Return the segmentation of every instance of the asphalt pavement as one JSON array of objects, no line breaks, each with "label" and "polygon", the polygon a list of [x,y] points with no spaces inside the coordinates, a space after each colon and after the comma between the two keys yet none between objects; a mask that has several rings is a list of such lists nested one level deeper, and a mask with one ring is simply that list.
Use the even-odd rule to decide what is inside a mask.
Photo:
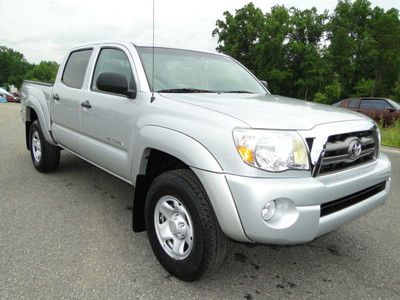
[{"label": "asphalt pavement", "polygon": [[0,299],[62,299],[66,298],[103,299],[137,298],[144,299],[175,299],[179,298],[236,299],[294,298],[367,299],[400,299],[400,152],[388,152],[393,168],[391,195],[386,205],[351,223],[308,244],[296,246],[271,246],[234,243],[225,265],[218,273],[194,283],[181,282],[168,274],[159,264],[153,254],[145,233],[134,233],[131,228],[131,216],[133,187],[63,150],[59,171],[51,174],[41,174],[34,169],[24,141],[24,128],[21,121],[19,104],[0,104]]}]

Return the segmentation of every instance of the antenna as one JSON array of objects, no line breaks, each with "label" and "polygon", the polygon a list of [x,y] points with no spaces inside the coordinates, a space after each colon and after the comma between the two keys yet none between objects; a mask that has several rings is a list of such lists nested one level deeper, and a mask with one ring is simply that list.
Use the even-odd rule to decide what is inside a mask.
[{"label": "antenna", "polygon": [[155,88],[154,83],[154,76],[155,78],[154,71],[154,45],[155,27],[155,0],[153,0],[153,15],[152,32],[152,94],[150,102],[152,103],[155,99],[154,92]]}]

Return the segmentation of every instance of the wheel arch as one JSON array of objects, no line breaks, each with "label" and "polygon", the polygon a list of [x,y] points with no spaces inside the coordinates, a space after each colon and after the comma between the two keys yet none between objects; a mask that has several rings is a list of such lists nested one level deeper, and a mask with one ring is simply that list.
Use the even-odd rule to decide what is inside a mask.
[{"label": "wheel arch", "polygon": [[199,142],[185,134],[171,129],[157,126],[148,125],[143,127],[139,130],[139,134],[136,140],[140,146],[138,151],[134,149],[132,172],[135,189],[135,193],[133,207],[133,227],[134,231],[142,231],[145,229],[144,222],[144,205],[148,190],[153,179],[164,172],[176,169],[189,168],[195,168],[209,171],[219,173],[223,171],[221,167],[213,155]]},{"label": "wheel arch", "polygon": [[25,121],[26,141],[28,150],[29,148],[29,139],[28,141],[30,127],[33,121],[38,120],[44,136],[47,141],[52,145],[56,145],[51,135],[49,126],[50,126],[48,121],[47,122],[45,114],[49,115],[48,116],[48,120],[50,119],[48,108],[46,102],[45,105],[41,105],[41,102],[37,98],[33,96],[29,96],[26,102],[27,103],[25,111]]},{"label": "wheel arch", "polygon": [[196,168],[218,173],[224,171],[217,160],[205,146],[198,141],[184,133],[171,129],[154,125],[147,125],[140,128],[138,136],[135,139],[137,146],[133,153],[133,163],[132,168],[133,180],[134,186],[136,176],[145,173],[150,152],[154,149],[168,154],[178,159],[190,167]]}]

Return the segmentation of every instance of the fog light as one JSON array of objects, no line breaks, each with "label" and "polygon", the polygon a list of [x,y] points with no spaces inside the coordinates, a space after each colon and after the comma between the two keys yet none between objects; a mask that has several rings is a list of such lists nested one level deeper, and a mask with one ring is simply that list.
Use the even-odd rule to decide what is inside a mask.
[{"label": "fog light", "polygon": [[276,211],[276,204],[274,200],[273,200],[264,205],[263,209],[261,211],[262,219],[263,217],[264,221],[269,221],[274,215]]}]

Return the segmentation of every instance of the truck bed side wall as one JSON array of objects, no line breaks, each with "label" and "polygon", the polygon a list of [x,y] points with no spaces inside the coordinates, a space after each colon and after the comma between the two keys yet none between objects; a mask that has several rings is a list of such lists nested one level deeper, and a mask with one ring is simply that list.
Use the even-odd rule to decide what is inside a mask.
[{"label": "truck bed side wall", "polygon": [[22,108],[23,120],[26,122],[31,120],[31,110],[34,110],[39,120],[43,134],[47,141],[52,144],[56,145],[51,135],[50,112],[49,108],[52,89],[51,85],[36,84],[32,82],[24,82],[24,83],[21,89],[22,95]]}]

